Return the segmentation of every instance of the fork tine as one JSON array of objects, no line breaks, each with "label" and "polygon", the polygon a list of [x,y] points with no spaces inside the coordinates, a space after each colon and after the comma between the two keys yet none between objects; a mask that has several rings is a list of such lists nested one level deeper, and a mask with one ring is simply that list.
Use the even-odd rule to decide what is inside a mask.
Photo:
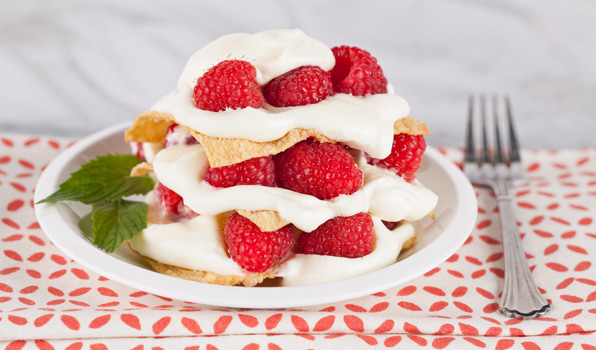
[{"label": "fork tine", "polygon": [[486,97],[484,95],[480,97],[480,108],[482,129],[481,134],[482,132],[482,154],[481,163],[486,164],[490,164],[492,163],[489,151],[487,133],[486,101]]},{"label": "fork tine", "polygon": [[474,129],[473,131],[474,125],[473,121],[474,109],[474,97],[470,95],[468,101],[468,118],[466,126],[465,156],[464,161],[467,163],[477,163],[476,156],[474,137]]},{"label": "fork tine", "polygon": [[503,149],[501,143],[501,137],[499,117],[498,108],[498,99],[496,95],[492,95],[493,118],[493,122],[495,130],[495,162],[498,164],[505,164]]},{"label": "fork tine", "polygon": [[509,158],[511,163],[520,163],[521,161],[519,150],[519,145],[518,140],[513,122],[511,107],[509,96],[505,96],[506,112],[508,124],[509,141],[509,145],[510,149]]}]

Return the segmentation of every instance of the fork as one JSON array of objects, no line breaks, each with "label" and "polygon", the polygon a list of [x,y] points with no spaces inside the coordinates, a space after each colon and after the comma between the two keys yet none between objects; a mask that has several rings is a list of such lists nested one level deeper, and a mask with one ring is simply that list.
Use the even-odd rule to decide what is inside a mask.
[{"label": "fork", "polygon": [[[523,170],[520,156],[518,139],[514,127],[510,101],[508,97],[504,98],[506,118],[500,118],[498,99],[496,95],[492,97],[492,124],[487,119],[487,105],[485,96],[479,97],[480,121],[480,145],[476,147],[474,112],[474,97],[470,95],[468,103],[468,116],[466,136],[465,157],[463,166],[464,172],[473,184],[492,188],[498,203],[503,241],[504,259],[505,265],[503,290],[498,308],[504,315],[514,318],[532,319],[544,315],[551,307],[539,291],[531,274],[519,234],[512,204],[512,191],[515,186],[527,183]],[[487,129],[494,128],[494,137],[489,141]],[[508,145],[504,146],[504,139],[508,139]],[[502,119],[506,122],[501,127]]]}]

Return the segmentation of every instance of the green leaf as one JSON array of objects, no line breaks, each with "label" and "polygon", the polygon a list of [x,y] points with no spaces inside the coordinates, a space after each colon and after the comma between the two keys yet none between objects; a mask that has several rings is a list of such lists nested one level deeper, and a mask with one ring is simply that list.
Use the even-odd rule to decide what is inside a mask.
[{"label": "green leaf", "polygon": [[91,213],[89,213],[83,217],[79,220],[79,225],[78,223],[79,228],[85,237],[91,241],[94,241],[93,224],[92,218],[91,217]]},{"label": "green leaf", "polygon": [[95,238],[94,244],[109,253],[112,253],[119,249],[122,243],[138,235],[146,227],[148,207],[145,203],[120,199],[116,201],[102,203],[94,206],[91,215],[93,222],[93,230]]},{"label": "green leaf", "polygon": [[153,188],[154,183],[147,175],[131,177],[129,174],[133,167],[141,162],[133,155],[107,155],[98,157],[83,166],[77,171],[71,174],[70,178],[60,185],[60,189],[38,203],[56,202],[66,200],[78,201],[87,204],[97,204],[106,201],[113,201],[128,196],[136,194],[145,194]]}]

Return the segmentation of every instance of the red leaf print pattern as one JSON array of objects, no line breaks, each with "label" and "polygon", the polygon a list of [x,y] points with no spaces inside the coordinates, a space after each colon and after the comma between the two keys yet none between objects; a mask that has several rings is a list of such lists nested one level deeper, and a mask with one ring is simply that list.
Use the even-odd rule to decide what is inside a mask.
[{"label": "red leaf print pattern", "polygon": [[118,297],[118,294],[112,290],[108,288],[104,287],[99,287],[98,290],[99,293],[104,296],[113,297]]},{"label": "red leaf print pattern", "polygon": [[424,346],[424,347],[428,344],[427,340],[419,336],[413,335],[407,335],[408,338],[420,346]]},{"label": "red leaf print pattern", "polygon": [[358,334],[357,337],[363,340],[369,345],[373,346],[378,344],[378,341],[374,337],[366,335],[362,335]]},{"label": "red leaf print pattern", "polygon": [[588,270],[591,266],[591,262],[589,261],[583,261],[581,262],[575,266],[574,271],[583,271]]},{"label": "red leaf print pattern", "polygon": [[344,316],[344,322],[349,329],[355,332],[361,333],[364,332],[364,324],[361,318],[353,315],[348,315]]},{"label": "red leaf print pattern", "polygon": [[394,347],[401,342],[402,338],[401,336],[392,336],[385,339],[384,344],[387,347]]},{"label": "red leaf print pattern", "polygon": [[80,269],[76,268],[74,268],[70,270],[75,276],[82,280],[87,280],[89,279],[89,275],[84,271]]},{"label": "red leaf print pattern", "polygon": [[42,327],[52,319],[54,315],[52,314],[45,314],[35,319],[34,323],[35,327]]},{"label": "red leaf print pattern", "polygon": [[360,306],[352,304],[347,304],[346,303],[345,308],[353,312],[362,313],[363,313],[367,311],[366,309]]},{"label": "red leaf print pattern", "polygon": [[447,302],[443,301],[437,301],[430,306],[429,311],[434,312],[443,310],[443,309],[449,305]]},{"label": "red leaf print pattern", "polygon": [[439,329],[438,331],[433,334],[439,335],[450,334],[451,334],[454,332],[455,328],[453,325],[449,324],[443,324]]},{"label": "red leaf print pattern", "polygon": [[170,317],[163,317],[153,324],[152,329],[154,334],[158,335],[162,333],[168,326],[170,323],[172,318]]},{"label": "red leaf print pattern", "polygon": [[447,347],[455,338],[451,337],[441,337],[439,338],[435,338],[432,342],[432,347],[436,349],[443,349]]},{"label": "red leaf print pattern", "polygon": [[120,318],[125,324],[134,329],[141,330],[141,326],[139,318],[137,316],[130,314],[121,314]]},{"label": "red leaf print pattern", "polygon": [[97,329],[102,327],[110,321],[111,317],[112,316],[108,314],[106,315],[97,317],[93,320],[90,323],[88,327],[93,329]]},{"label": "red leaf print pattern", "polygon": [[398,301],[398,306],[404,309],[412,311],[421,311],[422,309],[417,305],[413,303],[404,301],[400,301],[399,303]]},{"label": "red leaf print pattern", "polygon": [[550,262],[551,263],[547,263],[546,266],[551,269],[558,272],[564,272],[568,271],[568,268],[563,265],[558,263]]},{"label": "red leaf print pattern", "polygon": [[60,319],[65,326],[72,330],[79,330],[80,326],[79,322],[78,321],[75,317],[67,315],[62,315],[60,318]]},{"label": "red leaf print pattern", "polygon": [[184,316],[181,320],[181,324],[188,330],[192,333],[195,334],[201,334],[202,330],[198,323],[193,319],[185,317]]},{"label": "red leaf print pattern", "polygon": [[250,315],[240,314],[238,316],[241,322],[248,327],[254,328],[255,327],[259,324],[258,319],[255,317]]},{"label": "red leaf print pattern", "polygon": [[294,315],[291,315],[290,319],[295,328],[298,332],[307,332],[309,331],[309,327],[306,321],[302,317]]},{"label": "red leaf print pattern", "polygon": [[12,293],[13,292],[13,288],[10,286],[6,284],[0,282],[0,291],[8,293]]},{"label": "red leaf print pattern", "polygon": [[371,307],[369,311],[370,312],[372,313],[381,312],[385,310],[389,307],[389,303],[387,302],[380,302]]},{"label": "red leaf print pattern", "polygon": [[232,316],[222,316],[214,323],[213,328],[215,334],[220,334],[224,333],[230,324],[232,322],[233,318]]},{"label": "red leaf print pattern", "polygon": [[385,333],[390,332],[393,328],[395,324],[396,323],[392,320],[385,320],[380,326],[375,329],[374,333]]},{"label": "red leaf print pattern", "polygon": [[429,286],[425,286],[427,287],[423,287],[423,290],[431,294],[438,296],[444,296],[446,295],[444,291],[442,289],[435,287]]},{"label": "red leaf print pattern", "polygon": [[496,349],[501,350],[503,350],[511,348],[515,343],[516,342],[512,339],[500,339],[497,343]]},{"label": "red leaf print pattern", "polygon": [[410,285],[401,289],[397,294],[397,296],[405,296],[413,294],[417,289],[415,286]]},{"label": "red leaf print pattern", "polygon": [[271,330],[277,327],[283,316],[280,312],[279,314],[275,314],[267,318],[265,322],[265,326],[267,330]]},{"label": "red leaf print pattern", "polygon": [[403,326],[404,331],[408,333],[412,333],[419,334],[421,333],[419,329],[414,325],[407,322],[405,322]]},{"label": "red leaf print pattern", "polygon": [[468,313],[472,313],[473,311],[473,309],[471,307],[464,303],[457,301],[455,301],[453,302],[456,307],[461,310]]},{"label": "red leaf print pattern", "polygon": [[333,325],[335,320],[335,316],[334,315],[330,315],[322,318],[318,321],[316,323],[313,328],[313,332],[324,332],[330,329]]}]

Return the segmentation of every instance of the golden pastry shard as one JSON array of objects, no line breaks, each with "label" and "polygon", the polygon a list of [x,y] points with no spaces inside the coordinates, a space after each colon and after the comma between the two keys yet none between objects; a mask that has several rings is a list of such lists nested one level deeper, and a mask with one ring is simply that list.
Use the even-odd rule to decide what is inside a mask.
[{"label": "golden pastry shard", "polygon": [[269,210],[248,211],[246,210],[239,210],[237,211],[240,215],[245,217],[258,226],[260,230],[264,232],[268,232],[275,231],[289,224],[290,223],[279,216],[278,212]]},{"label": "golden pastry shard", "polygon": [[131,170],[130,175],[131,176],[140,176],[154,172],[153,171],[153,165],[145,162],[143,162],[138,164]]},{"label": "golden pastry shard", "polygon": [[210,271],[193,270],[166,264],[159,262],[147,257],[142,256],[153,268],[157,272],[170,276],[194,281],[206,283],[231,286],[241,284],[248,287],[254,286],[262,282],[268,278],[274,278],[277,271],[276,269],[271,269],[265,273],[257,274],[252,274],[244,276],[228,275],[220,275]]}]

